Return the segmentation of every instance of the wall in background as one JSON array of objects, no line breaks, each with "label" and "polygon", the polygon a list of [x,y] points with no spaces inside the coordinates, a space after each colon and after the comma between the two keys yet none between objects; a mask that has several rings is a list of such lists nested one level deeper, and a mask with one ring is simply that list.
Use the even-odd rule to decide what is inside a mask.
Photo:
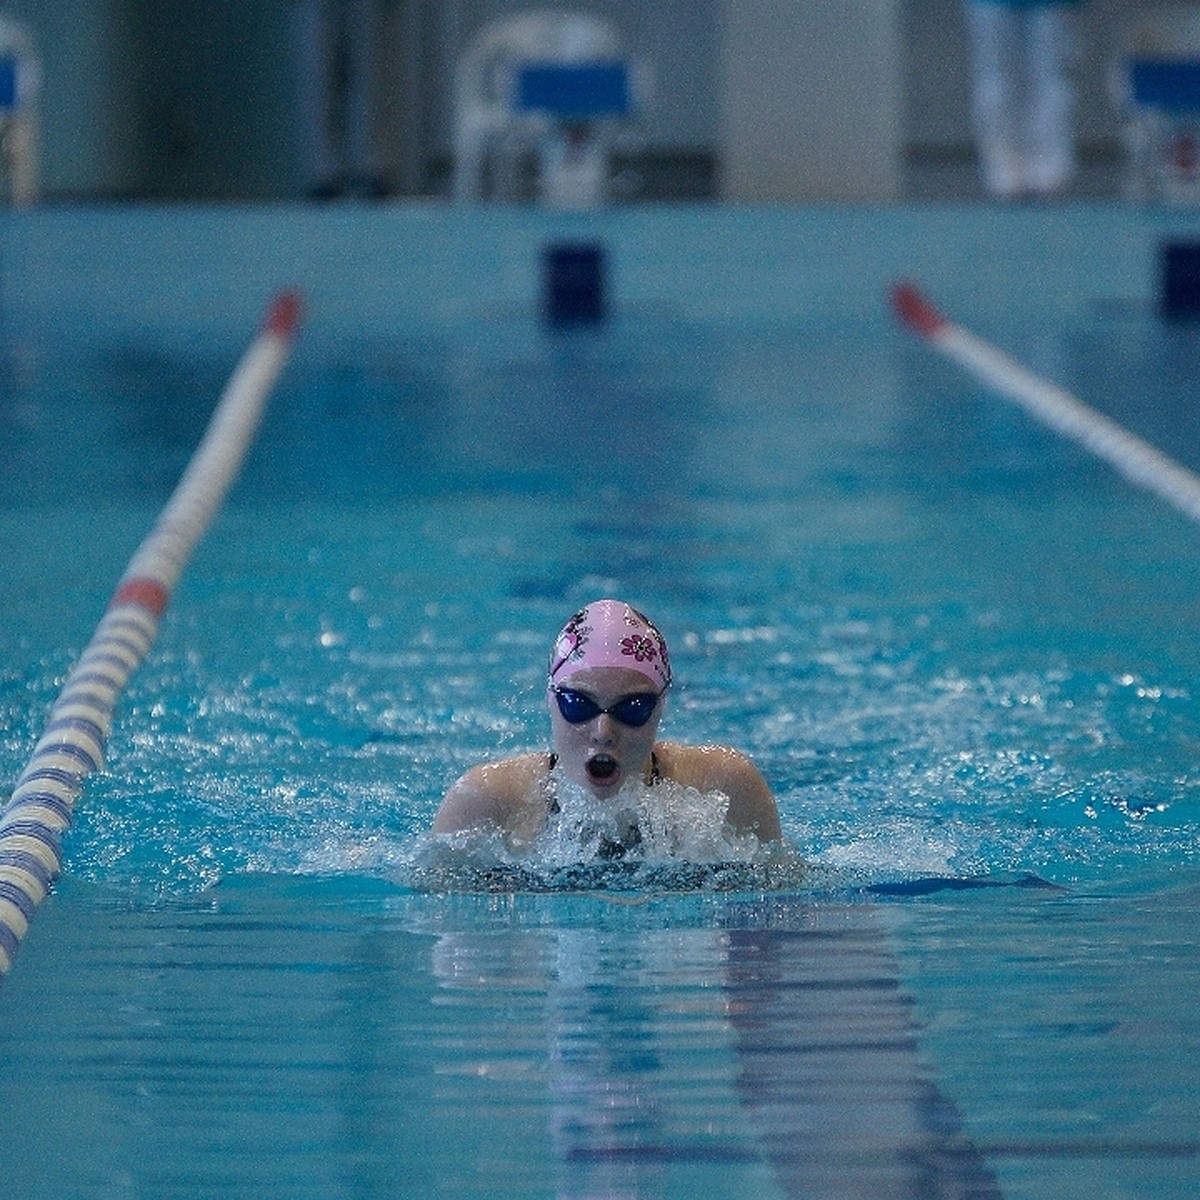
[{"label": "wall in background", "polygon": [[720,58],[718,152],[722,199],[752,202],[783,202],[799,200],[891,199],[901,194],[904,139],[900,41],[902,18],[900,0],[858,0],[853,4],[781,4],[776,0],[729,0],[723,5],[718,42]]},{"label": "wall in background", "polygon": [[[43,179],[49,197],[248,199],[284,198],[302,194],[288,35],[291,0],[171,0],[0,0],[0,11],[31,26],[43,63]],[[902,158],[969,162],[968,68],[959,0],[838,0],[847,18],[813,23],[805,0],[590,0],[579,9],[609,19],[655,69],[655,101],[638,132],[651,190],[685,195],[712,184],[723,138],[722,85],[730,67],[724,48],[726,9],[758,9],[773,28],[788,28],[788,13],[797,14],[796,36],[821,36],[823,45],[792,44],[777,78],[794,91],[786,66],[842,58],[897,80],[896,144]],[[464,41],[485,21],[546,2],[541,0],[380,0],[385,20],[380,55],[388,86],[378,119],[389,183],[401,194],[431,194],[443,187],[450,156],[452,66]],[[1111,154],[1118,138],[1118,113],[1109,84],[1123,26],[1146,6],[1138,0],[1089,0],[1081,7],[1080,131],[1089,153]],[[838,93],[821,109],[822,89],[808,89],[798,120],[818,142],[837,145],[836,128],[846,120],[846,95]],[[765,63],[755,82],[764,89],[763,122],[779,120],[780,103],[770,104],[771,63]],[[861,172],[867,195],[877,162],[850,145],[845,160]],[[865,40],[862,32],[889,10],[895,26]],[[742,105],[743,129],[755,120],[753,108]],[[670,163],[701,168],[671,174]]]}]

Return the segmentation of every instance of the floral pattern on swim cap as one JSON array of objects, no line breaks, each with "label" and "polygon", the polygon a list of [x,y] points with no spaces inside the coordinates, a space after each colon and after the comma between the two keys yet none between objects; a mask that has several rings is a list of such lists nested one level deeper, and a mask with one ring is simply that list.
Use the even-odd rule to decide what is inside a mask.
[{"label": "floral pattern on swim cap", "polygon": [[671,683],[671,666],[665,639],[645,615],[625,603],[614,600],[594,601],[571,617],[556,639],[550,658],[549,675],[551,683],[566,679],[577,672],[594,667],[613,666],[635,670],[649,678],[660,691]]},{"label": "floral pattern on swim cap", "polygon": [[621,654],[632,656],[638,663],[647,662],[653,663],[658,654],[658,649],[649,637],[641,635],[632,635],[620,640]]}]

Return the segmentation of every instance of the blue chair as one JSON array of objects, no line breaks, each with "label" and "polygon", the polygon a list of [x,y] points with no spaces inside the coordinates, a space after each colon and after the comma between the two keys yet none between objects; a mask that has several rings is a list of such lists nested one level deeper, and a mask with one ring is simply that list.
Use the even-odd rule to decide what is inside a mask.
[{"label": "blue chair", "polygon": [[1124,97],[1127,117],[1124,130],[1127,164],[1127,191],[1131,199],[1176,202],[1200,202],[1200,59],[1143,57],[1130,57],[1123,67]]},{"label": "blue chair", "polygon": [[458,65],[455,98],[455,153],[453,195],[458,201],[538,199],[553,206],[580,207],[603,202],[607,195],[611,135],[615,129],[633,118],[645,100],[646,72],[621,54],[618,39],[609,26],[591,17],[552,11],[537,11],[488,24],[473,38]]},{"label": "blue chair", "polygon": [[32,47],[32,40],[24,26],[0,16],[0,146],[11,203],[22,206],[37,200],[39,187],[37,96],[41,71]]}]

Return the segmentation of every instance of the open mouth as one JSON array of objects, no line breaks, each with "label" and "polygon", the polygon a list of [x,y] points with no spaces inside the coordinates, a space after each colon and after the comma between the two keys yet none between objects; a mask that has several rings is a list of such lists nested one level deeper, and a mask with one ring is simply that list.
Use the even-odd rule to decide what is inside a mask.
[{"label": "open mouth", "polygon": [[588,760],[586,767],[589,778],[598,783],[604,783],[610,781],[618,772],[618,763],[614,758],[606,754],[597,754]]}]

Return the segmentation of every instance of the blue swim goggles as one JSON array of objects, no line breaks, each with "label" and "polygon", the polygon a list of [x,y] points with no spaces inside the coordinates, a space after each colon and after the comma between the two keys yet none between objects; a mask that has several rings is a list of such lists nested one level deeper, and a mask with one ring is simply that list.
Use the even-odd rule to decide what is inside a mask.
[{"label": "blue swim goggles", "polygon": [[645,725],[651,718],[659,700],[665,691],[632,693],[622,697],[606,708],[602,708],[594,699],[584,693],[565,687],[551,687],[561,716],[572,725],[584,724],[602,715],[609,715],[624,725],[635,728]]}]

